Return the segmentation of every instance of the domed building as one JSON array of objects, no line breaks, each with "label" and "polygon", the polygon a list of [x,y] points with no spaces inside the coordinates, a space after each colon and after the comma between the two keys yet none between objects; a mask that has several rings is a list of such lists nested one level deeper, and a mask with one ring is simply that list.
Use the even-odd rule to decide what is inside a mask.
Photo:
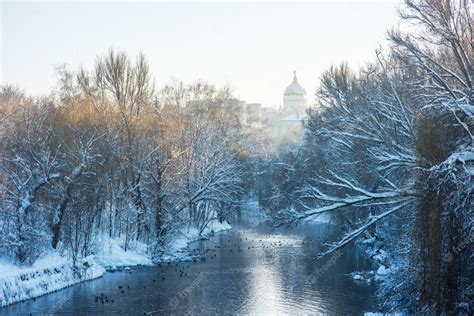
[{"label": "domed building", "polygon": [[305,115],[306,107],[306,92],[299,83],[296,75],[296,71],[294,71],[294,75],[293,82],[285,89],[283,99],[283,110],[289,114],[294,114],[298,117]]},{"label": "domed building", "polygon": [[306,92],[297,80],[296,72],[294,72],[293,82],[284,90],[283,99],[283,105],[279,111],[269,111],[265,109],[262,113],[263,120],[266,125],[271,136],[275,142],[275,144],[291,141],[298,141],[304,134],[303,124],[308,118],[306,111],[307,107]]},{"label": "domed building", "polygon": [[306,92],[300,84],[294,71],[293,82],[284,90],[283,97],[283,106],[275,107],[264,107],[259,103],[249,103],[236,99],[229,102],[229,109],[233,104],[238,110],[237,112],[241,123],[249,128],[262,133],[271,140],[268,145],[276,151],[281,144],[285,144],[300,141],[304,134],[304,122],[308,120],[308,115],[306,114],[307,106]]}]

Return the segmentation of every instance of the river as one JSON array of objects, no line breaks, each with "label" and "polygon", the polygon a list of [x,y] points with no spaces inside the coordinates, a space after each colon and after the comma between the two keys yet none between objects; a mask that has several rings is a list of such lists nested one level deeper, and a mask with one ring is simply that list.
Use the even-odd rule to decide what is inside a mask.
[{"label": "river", "polygon": [[353,271],[367,269],[369,264],[357,248],[350,247],[323,259],[318,259],[316,254],[323,249],[322,244],[334,237],[336,229],[329,224],[303,223],[291,228],[274,228],[268,222],[246,216],[239,219],[231,231],[220,233],[209,239],[196,242],[191,245],[194,249],[207,253],[204,261],[163,264],[153,267],[132,267],[130,271],[107,273],[101,278],[73,286],[57,292],[0,309],[1,314],[94,314],[134,314],[138,315],[151,314],[205,314],[256,314],[260,315],[293,314],[360,315],[375,308],[374,287],[353,282],[348,274]]}]

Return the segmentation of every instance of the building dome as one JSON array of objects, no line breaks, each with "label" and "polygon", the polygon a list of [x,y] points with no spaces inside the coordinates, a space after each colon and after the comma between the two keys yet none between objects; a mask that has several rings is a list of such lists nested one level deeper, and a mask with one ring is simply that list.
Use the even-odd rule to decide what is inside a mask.
[{"label": "building dome", "polygon": [[283,99],[283,110],[289,114],[296,114],[297,117],[304,115],[306,111],[306,93],[302,86],[298,82],[295,70],[294,75],[293,82],[285,89]]},{"label": "building dome", "polygon": [[293,82],[286,88],[284,92],[284,96],[305,96],[306,94],[305,90],[302,87],[298,82],[297,80],[296,71],[294,71],[294,75]]}]

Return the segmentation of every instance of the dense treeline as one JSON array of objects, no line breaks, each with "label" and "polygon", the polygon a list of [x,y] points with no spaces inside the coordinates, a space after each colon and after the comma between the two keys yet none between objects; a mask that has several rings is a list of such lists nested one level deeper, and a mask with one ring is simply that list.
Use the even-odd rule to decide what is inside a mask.
[{"label": "dense treeline", "polygon": [[244,192],[244,174],[248,167],[245,139],[236,110],[225,102],[232,96],[228,89],[217,89],[213,86],[200,82],[188,85],[174,83],[156,92],[146,59],[141,55],[133,62],[124,53],[111,51],[99,59],[92,70],[82,69],[74,74],[60,67],[58,90],[45,98],[32,98],[11,87],[3,87],[0,93],[0,167],[1,186],[0,191],[0,245],[2,254],[11,254],[19,262],[31,262],[43,251],[50,249],[66,250],[76,258],[88,255],[97,239],[103,234],[123,240],[125,250],[137,240],[147,244],[155,256],[159,256],[168,239],[184,226],[192,226],[202,231],[211,220],[230,220]]},{"label": "dense treeline", "polygon": [[270,180],[263,183],[259,194],[262,204],[273,209],[284,209],[274,216],[284,222],[330,214],[348,232],[338,241],[333,243],[324,254],[330,254],[357,239],[363,239],[371,257],[391,272],[380,284],[380,297],[386,309],[394,311],[404,309],[411,313],[438,314],[472,314],[474,310],[474,202],[472,197],[474,168],[473,134],[474,120],[474,60],[472,3],[466,0],[455,1],[441,0],[406,0],[400,13],[402,25],[409,33],[394,30],[389,32],[390,47],[385,51],[378,51],[374,62],[356,71],[351,70],[346,64],[332,67],[323,74],[314,106],[309,112],[310,119],[305,125],[305,136],[301,145],[281,153],[277,163],[269,163],[266,173]]},{"label": "dense treeline", "polygon": [[93,69],[73,72],[60,68],[58,89],[48,97],[32,98],[12,87],[2,87],[0,93],[0,252],[13,256],[20,263],[32,263],[42,252],[54,249],[68,252],[76,259],[90,254],[97,239],[104,235],[122,239],[125,251],[137,241],[145,243],[156,259],[180,228],[192,226],[202,232],[211,220],[230,220],[244,197],[252,188],[262,207],[271,211],[278,223],[293,223],[298,220],[329,216],[347,232],[321,255],[328,255],[355,241],[363,240],[368,254],[388,273],[379,281],[379,294],[385,310],[424,314],[474,314],[474,202],[472,195],[474,188],[474,45],[472,5],[469,0],[406,0],[400,14],[403,31],[389,31],[389,48],[377,51],[373,62],[357,70],[350,69],[346,64],[330,67],[322,76],[301,144],[281,144],[275,155],[260,128],[246,129],[241,125],[239,109],[232,106],[230,91],[202,83],[187,85],[176,82],[156,92],[146,59],[141,55],[133,62],[124,53],[112,51],[98,59]]}]

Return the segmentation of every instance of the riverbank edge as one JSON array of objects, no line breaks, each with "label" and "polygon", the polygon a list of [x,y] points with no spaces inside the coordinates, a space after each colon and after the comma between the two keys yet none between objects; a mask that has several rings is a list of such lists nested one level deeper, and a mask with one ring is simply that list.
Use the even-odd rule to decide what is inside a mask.
[{"label": "riverbank edge", "polygon": [[72,261],[60,256],[56,254],[52,254],[40,260],[31,267],[19,268],[12,271],[2,271],[3,276],[0,276],[0,306],[3,307],[54,292],[79,283],[95,279],[101,277],[105,272],[105,268],[98,264],[93,255],[79,260],[75,266]]},{"label": "riverbank edge", "polygon": [[74,265],[71,259],[52,252],[37,261],[30,267],[20,267],[9,264],[0,264],[0,309],[9,305],[42,296],[74,285],[101,277],[108,271],[112,272],[122,268],[126,269],[133,266],[153,266],[160,262],[177,262],[193,260],[188,246],[192,243],[202,239],[207,240],[215,234],[224,232],[233,229],[228,222],[216,224],[212,223],[200,234],[196,234],[193,230],[181,235],[173,243],[177,247],[172,247],[162,257],[152,260],[150,254],[148,254],[143,244],[137,243],[134,248],[126,252],[120,245],[120,240],[114,239],[106,240],[108,251],[101,251],[96,255],[92,255],[81,259]]}]

